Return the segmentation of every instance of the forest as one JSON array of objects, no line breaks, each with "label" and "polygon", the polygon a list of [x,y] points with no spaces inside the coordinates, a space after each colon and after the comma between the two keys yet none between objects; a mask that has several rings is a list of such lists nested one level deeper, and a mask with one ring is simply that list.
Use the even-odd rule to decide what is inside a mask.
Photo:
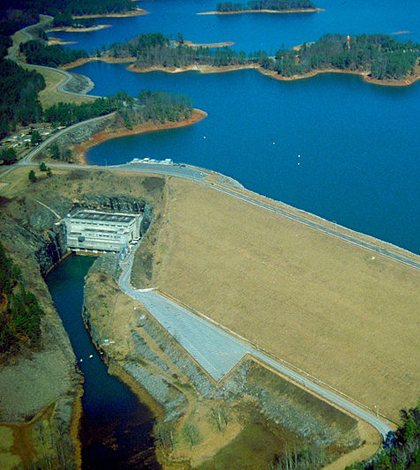
[{"label": "forest", "polygon": [[24,126],[41,120],[42,114],[42,107],[38,100],[38,92],[45,87],[45,81],[42,75],[34,71],[29,71],[22,68],[12,61],[0,58],[0,138],[2,138],[14,130],[19,123]]},{"label": "forest", "polygon": [[36,296],[32,293],[26,290],[20,271],[6,254],[3,246],[0,242],[0,294],[1,298],[0,309],[0,363],[4,362],[10,354],[16,354],[20,349],[24,345],[28,347],[35,347],[39,345],[41,337],[41,319],[44,314],[38,303]]},{"label": "forest", "polygon": [[216,8],[217,12],[236,12],[249,10],[256,11],[260,10],[283,11],[314,9],[317,7],[309,0],[249,0],[246,4],[229,2],[222,2],[218,3]]},{"label": "forest", "polygon": [[20,52],[25,55],[27,63],[38,65],[53,67],[58,67],[75,61],[81,58],[88,58],[89,56],[87,52],[83,50],[74,50],[58,45],[49,46],[38,40],[31,40],[20,44]]}]

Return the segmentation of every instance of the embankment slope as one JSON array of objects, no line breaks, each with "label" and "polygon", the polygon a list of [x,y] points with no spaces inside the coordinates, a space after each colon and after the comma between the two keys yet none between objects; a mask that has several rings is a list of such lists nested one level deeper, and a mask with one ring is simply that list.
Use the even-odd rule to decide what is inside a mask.
[{"label": "embankment slope", "polygon": [[133,280],[142,286],[148,284],[166,292],[276,355],[308,372],[373,409],[377,408],[388,417],[397,420],[400,407],[414,405],[418,399],[420,330],[416,312],[420,299],[420,272],[371,252],[219,193],[193,183],[171,179],[169,203],[156,242],[151,279],[141,274],[140,261]]}]

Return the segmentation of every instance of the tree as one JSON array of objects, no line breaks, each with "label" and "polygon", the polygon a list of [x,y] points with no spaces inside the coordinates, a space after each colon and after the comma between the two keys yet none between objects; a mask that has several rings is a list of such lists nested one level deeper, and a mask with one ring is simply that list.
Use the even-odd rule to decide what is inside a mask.
[{"label": "tree", "polygon": [[17,160],[17,155],[15,150],[11,147],[7,149],[2,151],[0,155],[0,160],[2,160],[4,165],[9,165],[15,163]]},{"label": "tree", "polygon": [[47,168],[45,162],[41,162],[39,166],[39,170],[45,172],[43,171],[47,171]]},{"label": "tree", "polygon": [[48,167],[46,171],[47,177],[49,177],[49,179],[52,175],[52,171],[50,167]]},{"label": "tree", "polygon": [[185,438],[189,441],[191,447],[193,447],[199,443],[200,441],[200,435],[198,430],[196,426],[189,424],[191,425],[186,425],[183,430],[183,434]]},{"label": "tree", "polygon": [[32,145],[36,145],[41,142],[42,142],[42,138],[38,130],[34,130],[32,133],[31,138],[31,143]]},{"label": "tree", "polygon": [[29,174],[28,175],[29,180],[32,182],[36,182],[37,180],[34,170],[30,170]]},{"label": "tree", "polygon": [[60,150],[57,143],[53,143],[50,148],[50,156],[52,159],[59,160],[60,158]]}]

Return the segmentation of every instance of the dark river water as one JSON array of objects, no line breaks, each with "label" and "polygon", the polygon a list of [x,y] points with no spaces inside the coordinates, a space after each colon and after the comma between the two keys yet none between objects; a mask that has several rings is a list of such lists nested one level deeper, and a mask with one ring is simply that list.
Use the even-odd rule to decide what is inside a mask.
[{"label": "dark river water", "polygon": [[[419,130],[420,83],[405,88],[373,86],[354,76],[330,74],[293,82],[279,82],[251,70],[220,74],[203,75],[198,73],[168,74],[158,72],[143,74],[130,73],[123,65],[91,63],[74,70],[88,76],[95,84],[92,95],[111,95],[122,89],[135,96],[141,89],[160,90],[184,94],[192,98],[194,106],[208,112],[208,118],[191,127],[118,139],[103,144],[90,150],[87,161],[99,164],[123,163],[136,158],[168,158],[218,171],[236,179],[250,189],[356,230],[390,242],[420,254],[420,134]],[[134,18],[98,20],[113,27],[96,32],[72,34],[53,32],[53,36],[78,43],[69,47],[92,50],[148,32],[160,32],[174,39],[179,32],[187,39],[198,43],[232,41],[236,50],[274,52],[282,46],[288,47],[315,40],[325,33],[359,34],[364,33],[403,33],[394,36],[401,40],[420,41],[420,10],[416,0],[317,0],[316,4],[326,11],[313,14],[265,15],[197,16],[197,12],[213,10],[217,0],[162,0],[138,2],[151,14]],[[81,321],[83,278],[93,260],[74,256],[53,270],[48,279],[49,286],[72,343],[86,379],[83,406],[85,416],[82,429],[84,468],[115,468],[119,465],[136,465],[136,458],[147,460],[152,442],[149,436],[152,423],[146,409],[142,407],[124,385],[109,376],[103,363],[97,355]]]},{"label": "dark river water", "polygon": [[71,256],[54,268],[47,277],[47,283],[56,307],[69,337],[84,377],[84,394],[82,399],[83,417],[81,425],[82,459],[84,469],[139,469],[143,468],[156,469],[160,468],[155,461],[153,442],[151,435],[153,421],[147,408],[139,403],[137,399],[123,383],[107,373],[107,368],[97,352],[84,325],[81,314],[83,302],[84,278],[95,259],[91,257]]}]

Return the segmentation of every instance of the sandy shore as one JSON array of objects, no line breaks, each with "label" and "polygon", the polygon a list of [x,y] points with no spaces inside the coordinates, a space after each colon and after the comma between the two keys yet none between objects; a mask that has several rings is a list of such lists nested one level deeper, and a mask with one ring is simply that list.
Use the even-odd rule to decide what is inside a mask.
[{"label": "sandy shore", "polygon": [[224,67],[215,67],[208,65],[193,65],[185,67],[173,68],[175,67],[158,67],[140,68],[133,65],[128,66],[127,69],[133,72],[140,73],[144,73],[156,71],[162,71],[168,73],[179,73],[193,71],[197,71],[201,73],[222,73],[240,70],[249,69],[258,69],[260,66],[253,64],[249,64],[245,65],[235,65]]},{"label": "sandy shore", "polygon": [[134,126],[132,130],[124,128],[111,132],[108,131],[97,134],[83,143],[75,147],[76,157],[80,164],[87,164],[86,159],[86,154],[87,150],[108,140],[117,138],[162,130],[184,127],[197,123],[206,117],[208,113],[194,108],[192,115],[189,119],[185,119],[178,122],[168,122],[164,124],[155,124],[152,122],[147,122],[140,125]]},{"label": "sandy shore", "polygon": [[[196,48],[200,47],[211,48],[219,48],[231,46],[235,44],[234,42],[228,42],[208,43],[194,43],[191,41],[185,40],[183,44],[184,45],[190,47]],[[176,48],[179,44],[180,45],[179,41],[171,41]]]},{"label": "sandy shore", "polygon": [[63,41],[59,38],[51,37],[49,37],[48,41],[48,45],[61,45],[74,44],[78,43],[75,41]]},{"label": "sandy shore", "polygon": [[86,32],[90,32],[112,27],[112,25],[108,25],[106,24],[104,25],[99,25],[88,27],[78,27],[66,26],[54,28],[53,28],[48,31],[54,31],[54,32],[58,31],[65,32],[81,32],[79,33]]},{"label": "sandy shore", "polygon": [[267,9],[257,10],[243,10],[223,12],[216,11],[202,12],[196,14],[198,15],[232,15],[236,14],[255,13],[283,14],[300,13],[314,13],[316,12],[325,11],[324,9],[316,8],[309,9],[305,9],[285,10],[271,10]]},{"label": "sandy shore", "polygon": [[126,13],[118,13],[104,14],[82,15],[78,16],[74,16],[74,18],[78,19],[99,18],[116,18],[133,17],[148,14],[149,12],[143,9],[138,8],[136,9]]}]

